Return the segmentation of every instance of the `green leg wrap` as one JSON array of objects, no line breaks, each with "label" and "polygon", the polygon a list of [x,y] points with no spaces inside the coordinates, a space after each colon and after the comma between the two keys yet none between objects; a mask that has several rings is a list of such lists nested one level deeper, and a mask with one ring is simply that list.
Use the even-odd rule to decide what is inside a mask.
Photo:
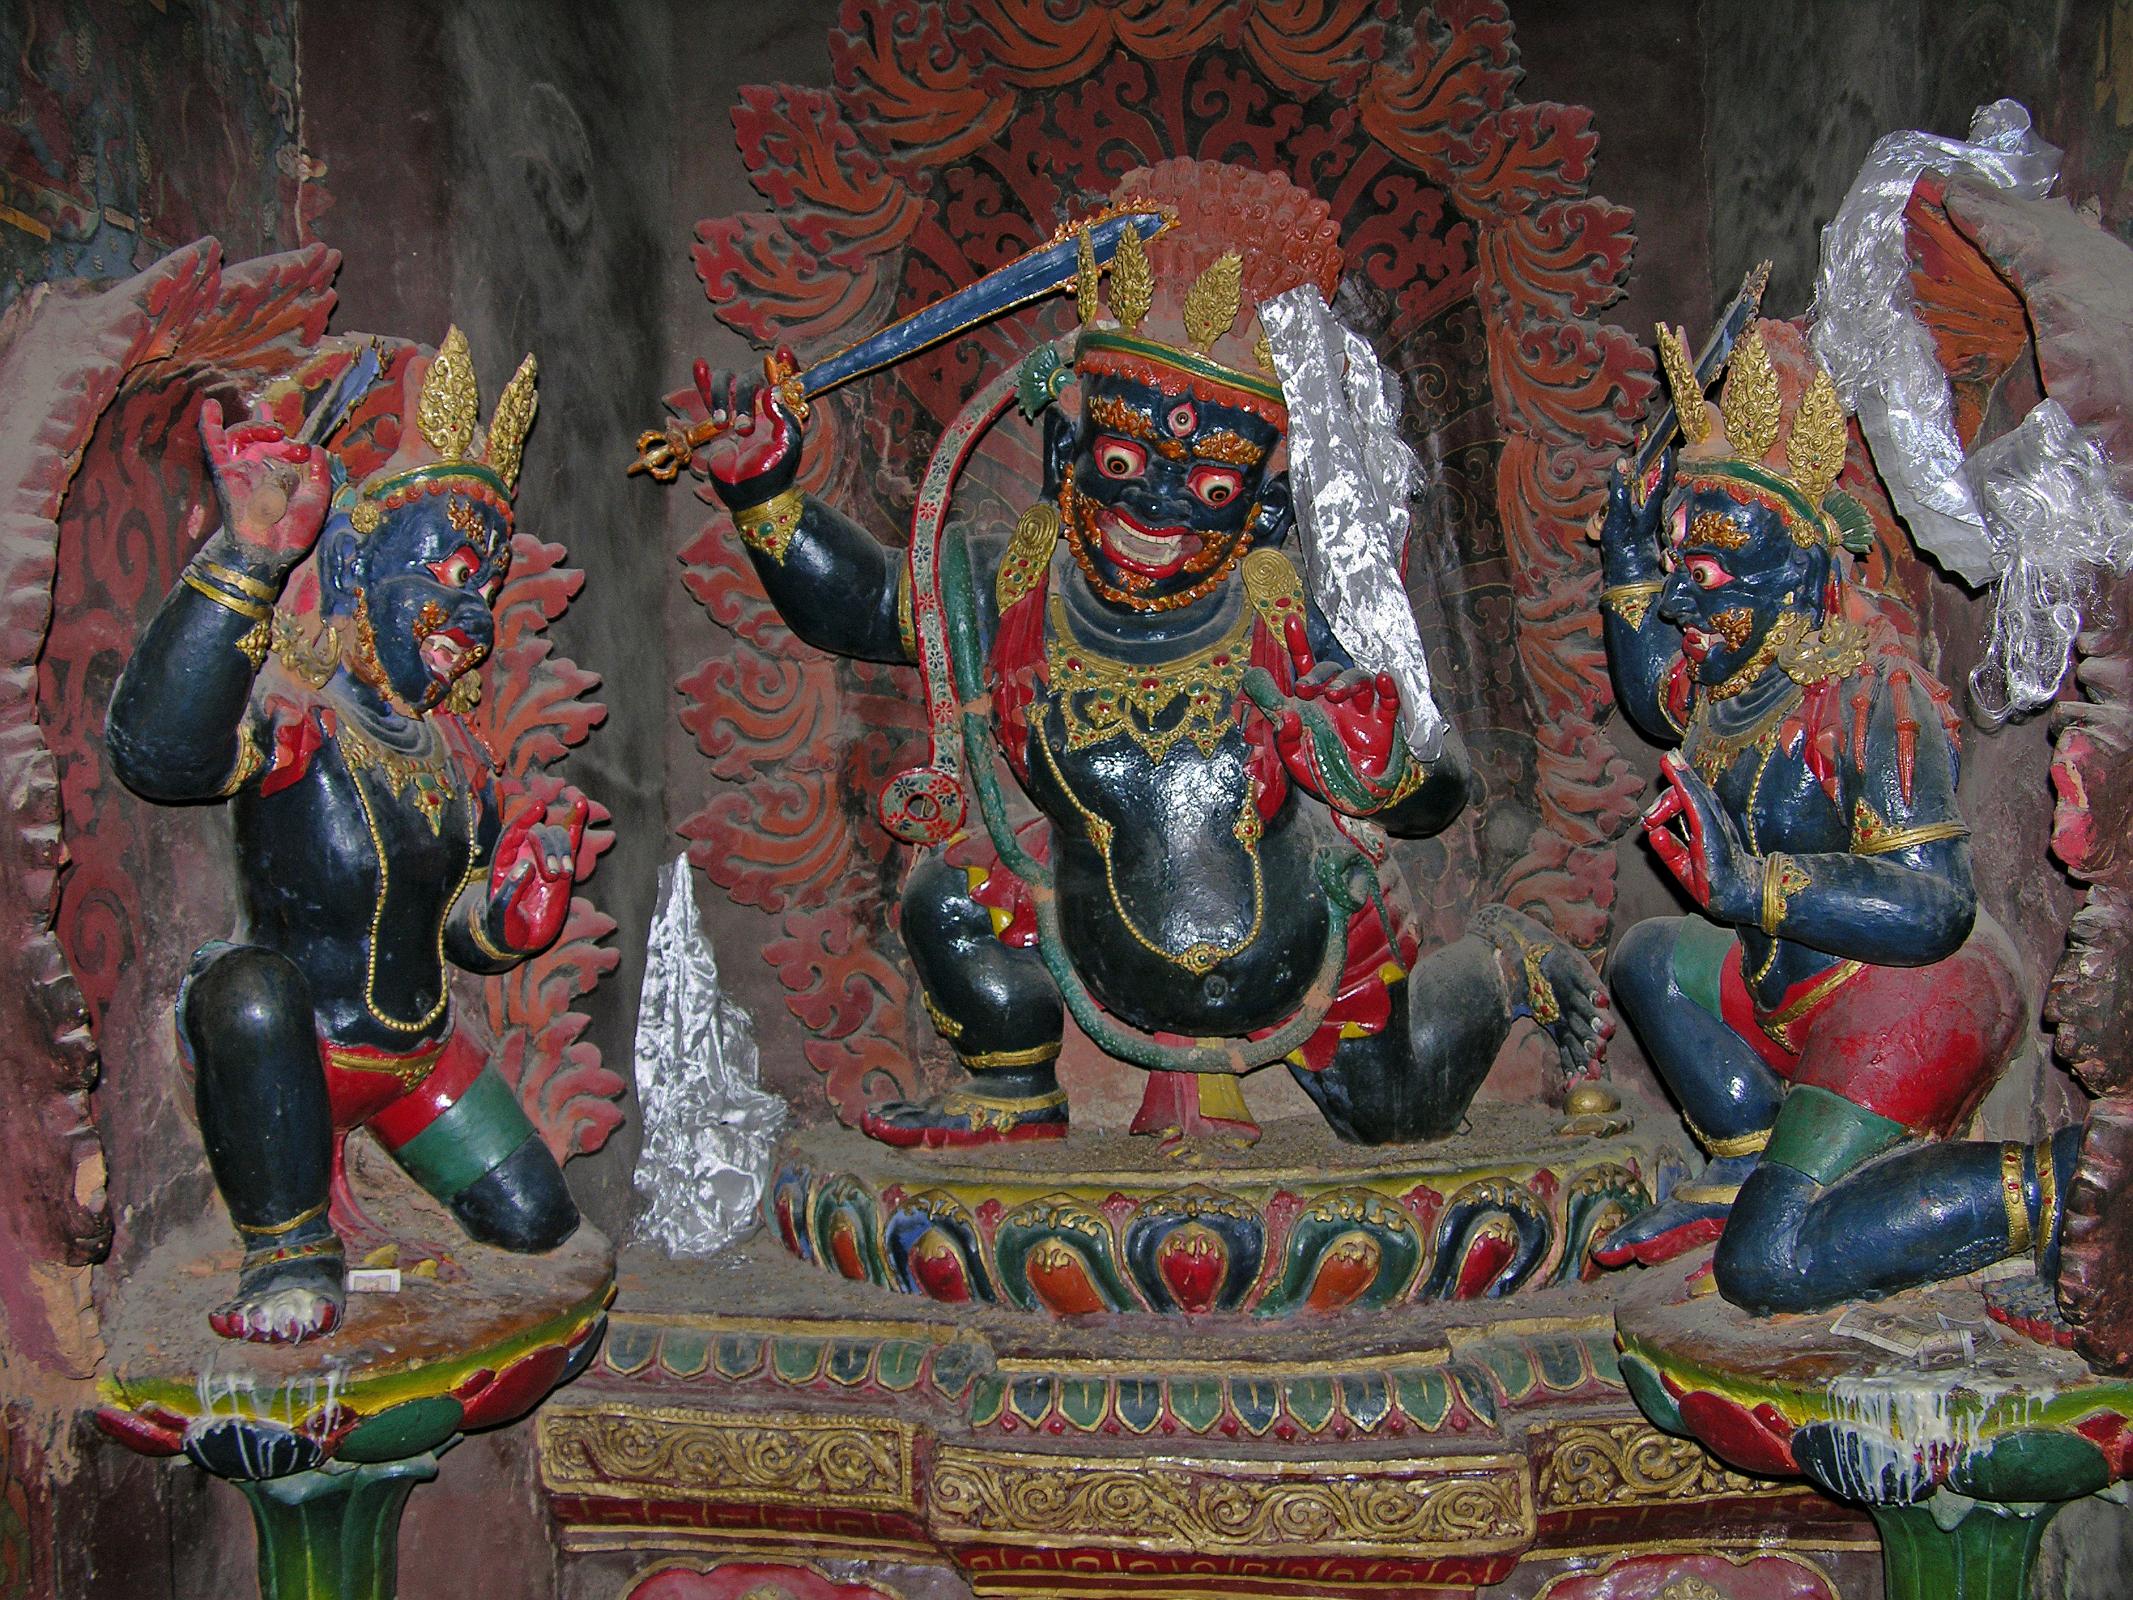
[{"label": "green leg wrap", "polygon": [[1763,1159],[1793,1168],[1826,1187],[1862,1163],[1912,1137],[1902,1124],[1864,1109],[1831,1092],[1812,1085],[1792,1086],[1780,1111]]},{"label": "green leg wrap", "polygon": [[492,1067],[485,1067],[463,1096],[407,1142],[391,1152],[397,1161],[430,1194],[447,1203],[514,1153],[528,1139],[534,1137],[534,1130],[510,1087]]}]

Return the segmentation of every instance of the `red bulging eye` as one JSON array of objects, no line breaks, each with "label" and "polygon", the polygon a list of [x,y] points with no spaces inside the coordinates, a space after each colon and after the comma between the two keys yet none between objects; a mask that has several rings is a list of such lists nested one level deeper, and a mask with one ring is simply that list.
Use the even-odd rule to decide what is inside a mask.
[{"label": "red bulging eye", "polygon": [[1688,559],[1686,566],[1692,580],[1700,587],[1707,590],[1718,588],[1732,581],[1732,576],[1723,565],[1708,557],[1696,556]]},{"label": "red bulging eye", "polygon": [[439,583],[455,588],[463,587],[480,568],[480,559],[470,550],[463,548],[441,561],[428,564],[428,570]]},{"label": "red bulging eye", "polygon": [[1243,482],[1242,474],[1237,469],[1225,466],[1200,465],[1193,468],[1188,477],[1188,489],[1203,503],[1211,507],[1220,507],[1232,501],[1241,490]]},{"label": "red bulging eye", "polygon": [[1122,479],[1138,476],[1145,469],[1147,458],[1146,450],[1137,443],[1112,437],[1104,437],[1095,446],[1094,457],[1099,471],[1105,478]]}]

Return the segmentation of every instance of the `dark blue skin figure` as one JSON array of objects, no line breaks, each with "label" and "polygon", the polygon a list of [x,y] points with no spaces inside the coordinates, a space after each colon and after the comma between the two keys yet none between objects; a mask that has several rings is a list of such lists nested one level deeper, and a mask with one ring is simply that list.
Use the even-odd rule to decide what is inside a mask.
[{"label": "dark blue skin figure", "polygon": [[[1375,779],[1409,770],[1392,682],[1356,670],[1313,606],[1281,633],[1293,686],[1269,729],[1230,676],[1198,738],[1092,735],[1087,703],[1053,673],[1031,679],[1024,723],[1001,734],[1029,797],[1048,819],[1066,959],[1108,1016],[1139,1032],[1236,1037],[1291,1017],[1328,950],[1329,919],[1314,864],[1340,841],[1325,809],[1298,796],[1333,797],[1395,834],[1436,833],[1466,804],[1469,766],[1458,736],[1387,805],[1358,803]],[[1287,476],[1266,471],[1283,435],[1253,410],[1195,397],[1182,374],[1172,385],[1085,372],[1080,426],[1055,411],[1046,414],[1044,497],[1062,505],[1067,553],[1051,564],[1041,650],[1157,681],[1196,656],[1248,656],[1255,619],[1237,563],[1249,550],[1278,548],[1291,524]],[[1390,1022],[1379,1032],[1343,1041],[1325,1071],[1293,1070],[1342,1137],[1368,1144],[1437,1136],[1454,1128],[1517,1015],[1529,1014],[1524,949],[1562,1002],[1550,1029],[1568,1073],[1597,1062],[1611,1027],[1589,966],[1536,925],[1517,917],[1496,938],[1467,937],[1391,984]],[[926,1104],[890,1105],[869,1118],[869,1131],[894,1143],[962,1143],[1063,1134],[1067,1115],[1053,1070],[1064,1020],[1061,994],[1037,949],[1004,943],[961,867],[935,852],[918,861],[904,887],[901,928],[932,1012],[946,1019],[974,1087]],[[817,648],[879,660],[910,660],[897,624],[901,558],[846,518],[809,497],[780,552],[747,538],[753,564],[788,625]],[[767,391],[746,405],[733,377],[701,384],[714,415],[738,420],[709,456],[713,484],[746,530],[798,473],[800,430]],[[972,537],[966,546],[980,635],[990,664],[1002,619],[995,578],[1008,552]],[[1156,723],[1175,729],[1176,702],[1160,707]]]},{"label": "dark blue skin figure", "polygon": [[[1795,541],[1775,495],[1689,459],[1677,485],[1671,453],[1649,498],[1639,505],[1618,466],[1599,527],[1607,589],[1605,628],[1618,702],[1647,736],[1683,749],[1666,758],[1662,795],[1644,816],[1650,842],[1705,915],[1647,920],[1624,935],[1609,960],[1610,987],[1713,1159],[1701,1177],[1614,1234],[1597,1256],[1606,1264],[1660,1260],[1716,1236],[1719,1292],[1754,1311],[1801,1310],[1886,1293],[1980,1267],[2033,1243],[2051,1270],[2054,1198],[2071,1168],[2072,1138],[2045,1149],[1949,1141],[1999,1071],[2024,1021],[2003,935],[1978,914],[1965,831],[1956,808],[1957,754],[1934,697],[1911,664],[1878,668],[1843,624],[1841,548]],[[1789,1005],[1799,1015],[1791,1055],[1772,1047]],[[1819,736],[1831,781],[1807,758]],[[1740,989],[1725,995],[1729,961]]]},{"label": "dark blue skin figure", "polygon": [[[437,709],[493,646],[492,602],[509,560],[507,523],[497,506],[455,492],[418,497],[361,537],[342,508],[327,515],[329,458],[256,423],[224,431],[211,400],[200,425],[224,519],[150,621],[115,691],[106,731],[113,768],[136,794],[167,803],[231,798],[243,901],[240,931],[201,949],[179,998],[179,1031],[193,1065],[202,1135],[218,1185],[250,1247],[237,1298],[215,1315],[216,1329],[234,1338],[297,1341],[331,1331],[342,1303],[340,1246],[325,1212],[335,1131],[349,1127],[381,1071],[328,1073],[321,1042],[361,1062],[433,1057],[453,1039],[443,960],[478,973],[502,973],[552,941],[566,905],[581,817],[556,827],[529,813],[503,823],[492,779],[448,746]],[[448,1203],[472,1237],[517,1250],[552,1248],[578,1220],[556,1163],[517,1107],[469,1092],[429,1131],[462,1146]],[[265,678],[241,641],[270,604],[323,527],[321,605],[344,649],[311,683],[277,669]],[[415,1174],[434,1188],[441,1169],[433,1160]],[[485,1166],[466,1152],[478,1146],[501,1158]],[[396,761],[416,780],[389,780]]]}]

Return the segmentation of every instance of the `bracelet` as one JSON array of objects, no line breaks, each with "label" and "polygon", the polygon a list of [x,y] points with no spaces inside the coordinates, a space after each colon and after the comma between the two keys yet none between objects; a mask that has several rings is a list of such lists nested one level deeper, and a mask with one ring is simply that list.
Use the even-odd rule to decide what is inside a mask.
[{"label": "bracelet", "polygon": [[1776,938],[1787,910],[1789,896],[1808,886],[1811,880],[1807,872],[1790,857],[1782,852],[1774,852],[1764,859],[1760,927],[1764,934]]},{"label": "bracelet", "polygon": [[280,1223],[261,1225],[235,1224],[241,1233],[250,1236],[277,1236],[286,1234],[324,1214],[328,1208],[326,1200]]},{"label": "bracelet", "polygon": [[189,567],[180,574],[183,583],[228,610],[253,622],[264,622],[272,613],[272,606],[233,595],[211,584]]},{"label": "bracelet", "polygon": [[502,963],[514,964],[522,959],[520,955],[498,947],[489,939],[483,926],[485,914],[478,905],[469,916],[468,929],[470,936],[478,951],[490,960]]},{"label": "bracelet", "polygon": [[732,515],[744,544],[781,564],[805,509],[805,495],[796,488],[788,488],[760,504],[733,511]]},{"label": "bracelet", "polygon": [[1960,821],[1944,821],[1900,829],[1885,828],[1855,837],[1850,847],[1852,855],[1867,856],[1890,853],[1937,841],[1967,836],[1970,830]]},{"label": "bracelet", "polygon": [[279,588],[240,570],[212,560],[203,555],[196,555],[189,566],[251,597],[271,603],[279,597]]},{"label": "bracelet", "polygon": [[[2008,1230],[2008,1253],[2012,1255],[2027,1254],[2032,1243],[2033,1229],[2028,1207],[2024,1174],[2025,1159],[2030,1153],[2029,1146],[2019,1142],[2004,1142],[2001,1148],[2000,1176],[2003,1202]],[[2050,1162],[2050,1146],[2046,1143],[2037,1153],[2039,1172]],[[2048,1214],[2043,1220],[2048,1231]]]},{"label": "bracelet", "polygon": [[1614,611],[1632,628],[1640,628],[1652,601],[1663,587],[1666,580],[1662,578],[1624,583],[1607,587],[1600,594],[1600,605]]},{"label": "bracelet", "polygon": [[[235,764],[218,793],[225,797],[234,796],[265,764],[264,754],[253,736],[249,722],[245,720],[238,725],[238,753]],[[256,626],[246,639],[260,631]]]},{"label": "bracelet", "polygon": [[1683,1112],[1683,1120],[1696,1139],[1713,1158],[1727,1158],[1760,1153],[1768,1146],[1772,1131],[1770,1127],[1730,1136],[1714,1136]]}]

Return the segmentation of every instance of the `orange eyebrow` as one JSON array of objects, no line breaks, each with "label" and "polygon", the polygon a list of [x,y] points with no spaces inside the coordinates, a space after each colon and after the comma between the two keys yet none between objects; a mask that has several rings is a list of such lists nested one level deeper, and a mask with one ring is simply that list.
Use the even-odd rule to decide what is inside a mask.
[{"label": "orange eyebrow", "polygon": [[1153,442],[1161,437],[1151,414],[1114,396],[1103,395],[1092,398],[1087,405],[1090,417],[1100,425],[1115,432]]},{"label": "orange eyebrow", "polygon": [[1229,430],[1218,430],[1193,442],[1193,452],[1199,458],[1223,464],[1241,467],[1254,466],[1264,459],[1266,452],[1262,447]]}]

